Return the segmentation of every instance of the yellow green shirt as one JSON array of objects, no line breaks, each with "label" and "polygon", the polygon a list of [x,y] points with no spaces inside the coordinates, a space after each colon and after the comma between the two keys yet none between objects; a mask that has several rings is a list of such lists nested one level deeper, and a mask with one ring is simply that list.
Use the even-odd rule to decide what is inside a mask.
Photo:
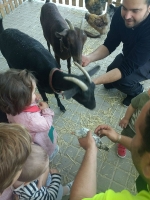
[{"label": "yellow green shirt", "polygon": [[150,192],[146,191],[144,191],[144,190],[135,195],[132,195],[129,191],[125,190],[122,191],[117,193],[112,190],[108,190],[104,193],[100,193],[91,198],[85,198],[81,200],[150,200]]}]

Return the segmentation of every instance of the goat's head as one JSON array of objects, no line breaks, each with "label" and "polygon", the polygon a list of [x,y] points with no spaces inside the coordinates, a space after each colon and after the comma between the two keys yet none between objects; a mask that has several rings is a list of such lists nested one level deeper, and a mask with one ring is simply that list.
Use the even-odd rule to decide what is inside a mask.
[{"label": "goat's head", "polygon": [[84,19],[82,20],[80,28],[74,27],[70,21],[66,19],[67,24],[68,22],[69,29],[65,29],[61,32],[58,33],[58,32],[55,33],[56,37],[62,40],[64,45],[64,47],[66,47],[70,53],[70,57],[72,57],[74,61],[80,64],[81,64],[82,52],[83,47],[85,42],[87,38],[87,36],[83,29],[84,25]]},{"label": "goat's head", "polygon": [[82,68],[79,64],[75,63],[84,74],[84,75],[74,77],[70,77],[69,74],[66,78],[65,76],[64,79],[75,83],[77,85],[74,88],[64,92],[64,96],[68,99],[72,97],[74,99],[79,103],[86,107],[86,108],[90,109],[94,109],[96,106],[95,96],[94,95],[95,85],[91,80],[90,76],[94,75],[100,68],[100,66],[96,66],[92,69],[87,72],[86,72],[84,68]]}]

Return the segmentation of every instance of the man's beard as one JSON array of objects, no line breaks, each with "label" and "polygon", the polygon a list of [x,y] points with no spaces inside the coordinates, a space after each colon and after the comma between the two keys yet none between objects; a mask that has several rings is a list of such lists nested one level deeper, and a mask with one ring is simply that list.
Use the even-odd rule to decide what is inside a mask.
[{"label": "man's beard", "polygon": [[129,21],[133,21],[133,25],[132,26],[128,26],[126,23],[127,19],[126,21],[123,17],[123,19],[125,22],[125,26],[128,28],[133,28],[138,26],[139,24],[140,26],[140,22],[141,23],[146,19],[149,14],[148,8],[142,20],[138,22],[134,20],[130,19],[129,20]]}]

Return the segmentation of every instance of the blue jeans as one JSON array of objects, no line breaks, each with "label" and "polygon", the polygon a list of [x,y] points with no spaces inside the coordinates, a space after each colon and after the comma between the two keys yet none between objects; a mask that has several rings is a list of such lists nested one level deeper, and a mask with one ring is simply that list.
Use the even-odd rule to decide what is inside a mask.
[{"label": "blue jeans", "polygon": [[[142,92],[143,92],[143,88],[141,84],[139,82],[146,80],[150,78],[150,61],[149,61],[143,66],[139,67],[139,68],[134,70],[131,74],[119,80],[112,83],[106,84],[104,84],[104,86],[106,89],[111,88],[115,88],[128,95],[135,96],[136,96]],[[123,58],[123,54],[118,54],[120,55],[117,55],[113,62],[108,66],[107,71],[107,72],[115,68],[119,68],[120,64],[121,65]]]}]

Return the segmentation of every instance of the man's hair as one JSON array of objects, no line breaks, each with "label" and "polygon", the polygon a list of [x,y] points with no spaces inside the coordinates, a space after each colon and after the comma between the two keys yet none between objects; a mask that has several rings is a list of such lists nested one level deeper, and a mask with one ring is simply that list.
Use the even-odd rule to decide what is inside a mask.
[{"label": "man's hair", "polygon": [[24,182],[30,182],[37,179],[40,175],[44,173],[45,167],[49,161],[49,159],[48,155],[44,150],[43,148],[36,144],[32,144],[31,147],[31,152],[25,163],[23,167],[22,172],[18,180]]},{"label": "man's hair", "polygon": [[2,193],[5,189],[11,185],[18,171],[19,171],[23,168],[22,167],[30,153],[31,149],[31,138],[28,132],[23,126],[16,124],[10,124],[0,123],[0,193]]},{"label": "man's hair", "polygon": [[26,106],[30,105],[31,103],[32,96],[33,84],[32,85],[33,80],[37,81],[36,80],[33,74],[30,72],[26,70],[21,70],[11,69],[3,73],[0,73],[0,109],[4,112],[8,114],[14,115],[18,114],[22,112]]},{"label": "man's hair", "polygon": [[140,127],[140,131],[142,135],[142,144],[138,152],[139,152],[140,155],[142,155],[146,152],[150,152],[150,109],[149,109],[146,114],[145,119],[145,127]]}]

